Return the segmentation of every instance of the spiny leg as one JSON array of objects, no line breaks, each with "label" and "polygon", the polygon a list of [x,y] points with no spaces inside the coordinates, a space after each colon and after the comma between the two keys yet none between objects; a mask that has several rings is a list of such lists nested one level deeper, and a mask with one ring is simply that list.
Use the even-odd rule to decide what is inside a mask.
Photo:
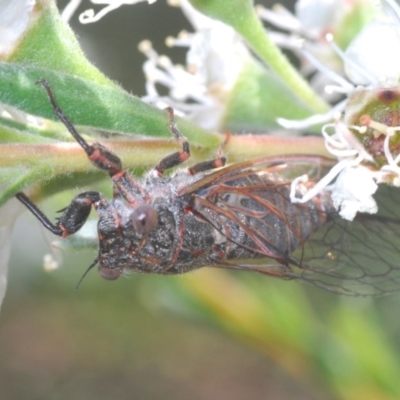
[{"label": "spiny leg", "polygon": [[16,198],[20,201],[36,216],[43,226],[57,236],[66,237],[78,231],[86,221],[90,213],[92,205],[97,203],[102,199],[100,194],[98,192],[88,191],[89,192],[84,192],[74,197],[69,206],[62,210],[62,215],[54,225],[37,207],[24,193],[17,193]]},{"label": "spiny leg", "polygon": [[42,84],[45,89],[55,113],[75,139],[85,151],[88,157],[96,167],[107,172],[112,179],[115,187],[118,190],[122,197],[132,204],[136,204],[140,199],[144,199],[148,200],[149,197],[147,192],[139,185],[135,181],[123,168],[120,158],[109,150],[104,146],[98,143],[88,144],[76,130],[59,106],[56,101],[49,84],[46,80],[42,79],[36,83]]}]

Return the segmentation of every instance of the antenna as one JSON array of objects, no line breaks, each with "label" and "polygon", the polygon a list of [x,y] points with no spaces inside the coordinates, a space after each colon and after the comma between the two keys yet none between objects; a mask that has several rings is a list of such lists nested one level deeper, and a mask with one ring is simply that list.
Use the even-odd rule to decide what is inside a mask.
[{"label": "antenna", "polygon": [[75,292],[77,292],[81,283],[91,269],[98,263],[100,257],[99,255],[87,269],[82,276],[78,282],[75,289]]}]

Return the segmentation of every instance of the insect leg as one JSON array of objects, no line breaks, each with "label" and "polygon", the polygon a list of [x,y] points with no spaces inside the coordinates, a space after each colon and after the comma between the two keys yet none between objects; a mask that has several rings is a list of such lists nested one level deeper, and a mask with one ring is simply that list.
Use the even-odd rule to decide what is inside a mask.
[{"label": "insect leg", "polygon": [[188,169],[189,173],[192,175],[198,174],[197,173],[225,166],[226,162],[226,157],[224,154],[224,148],[229,140],[230,134],[227,134],[225,139],[224,141],[219,147],[215,158],[211,160],[207,160],[207,161],[196,164]]},{"label": "insect leg", "polygon": [[201,172],[217,168],[222,167],[225,165],[226,161],[226,156],[221,156],[223,157],[217,157],[217,158],[196,164],[188,169],[189,173],[192,175],[194,175],[200,172]]},{"label": "insect leg", "polygon": [[222,167],[225,166],[226,162],[226,156],[222,155],[222,154],[219,149],[217,156],[217,157],[211,160],[209,160],[196,164],[188,169],[189,173],[192,175],[194,175],[200,172]]},{"label": "insect leg", "polygon": [[54,111],[57,116],[63,123],[78,143],[79,143],[95,166],[107,172],[112,176],[121,171],[122,165],[119,157],[114,154],[98,143],[94,143],[93,145],[89,145],[77,131],[61,109],[57,103],[50,87],[50,86],[46,80],[43,79],[36,82],[42,84],[46,91]]},{"label": "insect leg", "polygon": [[17,193],[16,198],[20,201],[35,215],[45,228],[46,228],[54,234],[62,237],[66,237],[78,231],[86,221],[90,213],[92,204],[98,203],[101,199],[101,195],[97,192],[91,191],[84,192],[74,197],[69,206],[62,210],[62,215],[54,225],[37,207],[24,193]]},{"label": "insect leg", "polygon": [[164,158],[154,167],[154,171],[160,176],[167,170],[180,164],[187,160],[190,156],[190,146],[187,140],[179,130],[176,125],[174,121],[174,110],[170,106],[165,109],[169,115],[169,129],[172,135],[177,142],[177,143],[181,145],[181,150],[175,153],[169,155]]},{"label": "insect leg", "polygon": [[100,169],[106,171],[113,180],[114,185],[120,193],[128,202],[133,204],[136,203],[138,198],[148,198],[147,192],[139,185],[135,181],[122,167],[122,163],[119,157],[110,151],[104,146],[98,143],[88,144],[78,132],[66,116],[57,103],[50,87],[47,81],[42,79],[37,82],[44,86],[55,113],[78,143],[79,143],[86,153],[88,157],[95,166]]}]

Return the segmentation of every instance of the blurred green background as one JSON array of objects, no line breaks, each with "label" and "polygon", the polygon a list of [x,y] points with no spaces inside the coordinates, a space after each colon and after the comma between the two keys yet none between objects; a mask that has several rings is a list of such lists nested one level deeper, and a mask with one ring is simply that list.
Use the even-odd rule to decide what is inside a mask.
[{"label": "blurred green background", "polygon": [[[75,286],[96,253],[64,253],[64,266],[51,274],[43,271],[43,255],[49,252],[49,244],[42,238],[42,229],[33,217],[26,212],[17,224],[10,266],[9,284],[0,319],[0,394],[3,399],[217,399],[360,399],[400,399],[400,373],[399,350],[400,343],[399,296],[375,299],[344,298],[294,282],[284,282],[242,272],[226,273],[207,269],[181,277],[164,277],[135,275],[112,282],[103,281],[94,271],[90,273],[76,294]],[[79,25],[76,16],[71,23],[88,57],[107,75],[135,94],[144,95],[144,80],[141,68],[144,58],[137,50],[137,43],[150,37],[157,51],[183,63],[184,49],[166,49],[163,38],[191,28],[178,9],[172,9],[160,0],[150,7],[145,3],[124,7],[92,25]],[[65,192],[55,196],[40,206],[51,216],[68,203],[73,193]],[[107,183],[100,187],[104,191]]]}]

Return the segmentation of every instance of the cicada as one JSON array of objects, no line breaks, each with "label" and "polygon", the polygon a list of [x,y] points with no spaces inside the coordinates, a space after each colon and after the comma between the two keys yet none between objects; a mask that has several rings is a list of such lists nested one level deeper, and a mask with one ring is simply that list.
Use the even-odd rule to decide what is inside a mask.
[{"label": "cicada", "polygon": [[63,211],[55,225],[22,192],[16,195],[48,230],[59,236],[66,237],[78,231],[87,219],[92,207],[97,211],[99,248],[97,257],[89,269],[97,264],[102,277],[113,281],[127,271],[162,274],[182,274],[205,266],[252,271],[280,278],[301,280],[338,293],[353,295],[383,294],[400,289],[400,228],[396,200],[398,189],[386,187],[379,192],[381,207],[380,215],[360,216],[351,222],[342,220],[334,209],[329,191],[323,191],[305,204],[292,203],[289,196],[292,179],[305,171],[311,178],[308,183],[298,184],[299,197],[313,185],[313,176],[316,180],[324,171],[331,161],[320,157],[295,156],[246,161],[225,167],[225,158],[221,154],[213,160],[198,164],[186,171],[179,171],[170,176],[164,176],[164,171],[185,161],[190,155],[190,146],[175,124],[172,109],[168,109],[170,131],[181,147],[179,151],[164,158],[140,183],[124,170],[120,158],[99,143],[89,144],[79,134],[58,105],[48,83],[42,80],[54,111],[96,167],[108,173],[113,183],[115,197],[109,201],[98,192],[89,191],[78,194]]}]

